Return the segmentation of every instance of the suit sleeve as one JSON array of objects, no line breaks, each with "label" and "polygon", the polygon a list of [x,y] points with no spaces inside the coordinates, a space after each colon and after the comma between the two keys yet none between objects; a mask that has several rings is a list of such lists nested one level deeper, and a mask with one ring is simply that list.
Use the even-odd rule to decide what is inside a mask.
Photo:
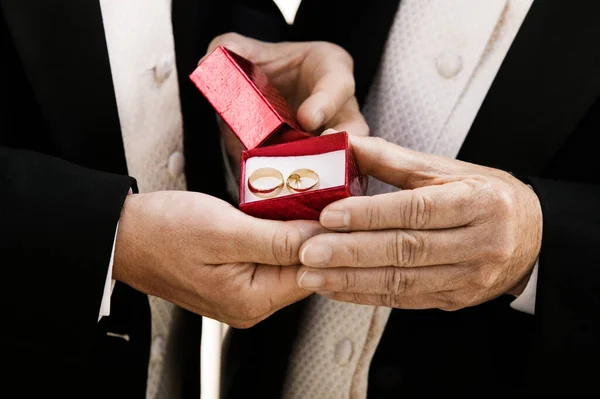
[{"label": "suit sleeve", "polygon": [[539,264],[535,314],[536,322],[535,344],[537,348],[538,376],[537,382],[552,392],[554,383],[560,382],[560,386],[571,386],[576,391],[598,388],[589,385],[597,382],[597,364],[600,354],[600,186],[596,185],[561,182],[530,177],[530,182],[540,199],[543,213],[543,236]]},{"label": "suit sleeve", "polygon": [[[0,212],[1,218],[0,249],[2,253],[3,287],[0,291],[0,299],[3,306],[3,325],[11,327],[3,330],[3,336],[14,345],[23,347],[23,353],[35,352],[38,343],[41,351],[60,347],[61,357],[91,349],[97,321],[116,228],[124,201],[130,188],[135,186],[135,181],[129,177],[89,170],[52,157],[29,151],[0,147]],[[53,345],[47,345],[48,340],[53,340]]]}]

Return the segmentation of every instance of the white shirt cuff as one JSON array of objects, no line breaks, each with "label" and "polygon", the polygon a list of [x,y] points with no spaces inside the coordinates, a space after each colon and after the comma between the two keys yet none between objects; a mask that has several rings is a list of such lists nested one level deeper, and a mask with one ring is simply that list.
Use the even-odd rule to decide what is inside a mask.
[{"label": "white shirt cuff", "polygon": [[535,310],[536,296],[538,275],[539,259],[536,262],[529,280],[522,294],[518,296],[515,300],[511,302],[510,306],[514,309],[519,311],[533,315],[535,314]]},{"label": "white shirt cuff", "polygon": [[101,303],[98,320],[99,321],[105,316],[110,316],[111,299],[112,293],[114,289],[115,281],[112,277],[112,273],[114,260],[114,256],[116,240],[118,229],[118,222],[117,224],[111,254],[104,289],[104,291]]}]

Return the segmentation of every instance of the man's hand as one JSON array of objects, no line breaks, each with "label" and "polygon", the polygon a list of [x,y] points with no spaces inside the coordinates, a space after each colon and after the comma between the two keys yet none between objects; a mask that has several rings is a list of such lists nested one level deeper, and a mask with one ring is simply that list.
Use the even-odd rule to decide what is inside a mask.
[{"label": "man's hand", "polygon": [[[263,42],[232,33],[228,33],[215,38],[208,47],[208,54],[221,45],[251,61],[263,70],[296,113],[298,121],[302,128],[308,131],[318,131],[329,128],[346,131],[355,135],[368,135],[368,127],[359,109],[358,103],[354,95],[355,84],[353,73],[353,61],[350,55],[339,46],[325,42],[293,42],[271,43]],[[230,156],[238,162],[243,146],[226,125],[222,122],[221,130]]]},{"label": "man's hand", "polygon": [[505,293],[520,295],[528,279],[540,250],[542,233],[542,216],[540,203],[533,190],[506,172],[455,160],[411,151],[376,138],[350,137],[361,171],[403,189],[396,193],[344,199],[328,206],[321,214],[322,226],[341,232],[320,235],[310,239],[301,247],[300,258],[304,266],[297,273],[299,286],[335,299],[357,303],[411,309],[437,308],[447,310],[455,310],[485,302]]},{"label": "man's hand", "polygon": [[299,264],[298,251],[304,241],[322,230],[317,222],[280,222],[257,219],[244,214],[223,201],[198,193],[172,191],[164,191],[149,194],[129,195],[123,208],[116,242],[113,278],[123,282],[142,292],[161,297],[189,310],[241,328],[252,326],[276,311],[307,296],[307,292],[298,288],[294,278]]}]

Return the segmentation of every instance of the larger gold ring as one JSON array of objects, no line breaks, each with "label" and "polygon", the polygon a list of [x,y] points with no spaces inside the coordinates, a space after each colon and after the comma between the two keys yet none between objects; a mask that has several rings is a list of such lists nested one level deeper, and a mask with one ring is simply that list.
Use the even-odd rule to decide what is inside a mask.
[{"label": "larger gold ring", "polygon": [[290,174],[286,181],[286,185],[288,189],[292,192],[299,193],[308,191],[317,187],[319,183],[319,177],[317,173],[310,169],[297,169]]},{"label": "larger gold ring", "polygon": [[[248,179],[248,188],[251,193],[260,198],[269,198],[277,196],[281,191],[284,185],[284,178],[280,171],[273,168],[267,167],[255,170]],[[263,178],[265,181],[257,187],[257,182]]]}]

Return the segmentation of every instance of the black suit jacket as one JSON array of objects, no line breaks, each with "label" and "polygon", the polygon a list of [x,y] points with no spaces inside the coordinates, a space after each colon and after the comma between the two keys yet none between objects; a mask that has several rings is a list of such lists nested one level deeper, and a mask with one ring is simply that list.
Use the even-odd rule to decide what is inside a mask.
[{"label": "black suit jacket", "polygon": [[[551,396],[600,395],[597,377],[600,372],[600,264],[597,248],[600,242],[600,165],[598,161],[597,138],[600,134],[600,26],[600,3],[591,1],[572,2],[546,0],[535,1],[482,106],[459,154],[460,159],[507,170],[519,176],[533,186],[542,204],[544,220],[535,317],[510,309],[511,297],[504,296],[484,304],[454,312],[394,310],[371,364],[369,379],[369,398],[520,396],[524,394]],[[295,33],[297,38],[327,40],[340,44],[354,55],[358,102],[363,103],[377,69],[388,32],[399,4],[398,0],[351,2],[340,0],[304,0],[296,20]],[[229,338],[223,388],[226,398],[279,398],[289,356],[303,311],[303,302],[279,312],[250,330],[233,330]]]},{"label": "black suit jacket", "polygon": [[[19,397],[110,397],[143,398],[145,391],[150,334],[150,315],[147,297],[120,283],[116,285],[112,298],[111,316],[97,321],[116,226],[124,199],[130,187],[135,188],[135,180],[128,177],[99,2],[91,0],[0,0],[0,209],[0,241],[3,287],[0,291],[0,301],[3,305],[0,350],[4,373],[0,378],[3,391]],[[172,14],[183,120],[188,189],[222,197],[226,196],[217,129],[213,111],[188,79],[213,37],[230,30],[266,40],[280,40],[288,28],[276,6],[270,0],[173,0]],[[188,328],[179,341],[186,349],[184,383],[187,397],[198,397],[200,318],[186,313]],[[108,337],[107,332],[129,335],[130,341]],[[212,170],[209,176],[201,170]]]}]

